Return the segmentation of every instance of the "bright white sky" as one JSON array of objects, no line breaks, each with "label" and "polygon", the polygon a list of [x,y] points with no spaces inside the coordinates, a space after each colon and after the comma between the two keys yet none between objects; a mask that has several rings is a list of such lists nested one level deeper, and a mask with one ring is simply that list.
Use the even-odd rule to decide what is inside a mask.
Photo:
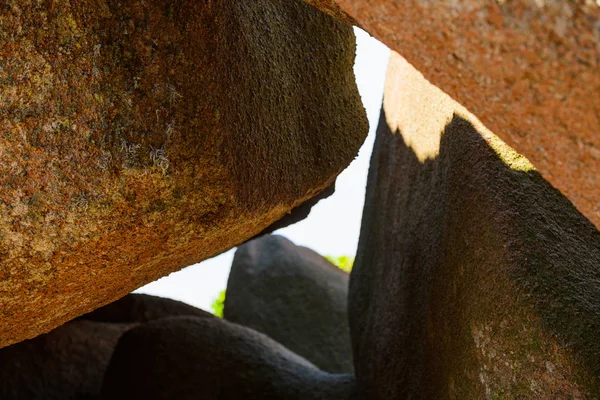
[{"label": "bright white sky", "polygon": [[[357,157],[351,164],[337,179],[335,194],[317,204],[306,220],[275,232],[288,238],[297,244],[311,248],[324,255],[354,255],[356,251],[360,228],[368,168],[383,95],[383,88],[389,51],[387,47],[360,29],[355,28],[357,39],[357,54],[355,66],[355,73],[358,86],[368,118],[370,126],[369,134]],[[216,257],[186,268],[140,288],[136,292],[149,294],[176,299],[209,311],[214,300],[226,286],[229,272],[235,248]]]}]

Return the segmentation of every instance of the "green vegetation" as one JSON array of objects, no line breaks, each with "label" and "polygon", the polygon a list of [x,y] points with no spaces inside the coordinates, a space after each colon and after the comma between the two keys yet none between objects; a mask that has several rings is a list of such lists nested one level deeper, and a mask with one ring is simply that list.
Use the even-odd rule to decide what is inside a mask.
[{"label": "green vegetation", "polygon": [[349,273],[351,272],[354,261],[354,258],[344,255],[337,257],[335,257],[327,255],[325,258],[342,270]]},{"label": "green vegetation", "polygon": [[[336,257],[328,255],[324,257],[339,268],[348,273],[350,273],[354,262],[354,258],[344,255]],[[212,311],[214,315],[220,318],[223,318],[224,303],[226,296],[226,290],[224,290],[219,293],[219,295],[214,301],[211,306]]]},{"label": "green vegetation", "polygon": [[214,315],[220,318],[223,318],[224,303],[226,295],[226,290],[223,290],[211,305],[212,311]]}]

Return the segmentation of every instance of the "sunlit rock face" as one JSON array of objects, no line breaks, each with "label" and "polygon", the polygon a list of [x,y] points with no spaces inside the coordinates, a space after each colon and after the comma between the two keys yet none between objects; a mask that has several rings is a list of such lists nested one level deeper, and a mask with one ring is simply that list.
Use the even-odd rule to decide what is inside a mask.
[{"label": "sunlit rock face", "polygon": [[219,253],[250,238],[329,185],[356,154],[366,134],[367,124],[352,72],[355,44],[351,28],[298,0],[224,1],[17,1],[0,4],[0,347],[34,336],[115,299],[152,280]]},{"label": "sunlit rock face", "polygon": [[350,279],[349,316],[357,379],[363,399],[413,398],[434,399],[553,398],[593,399],[600,396],[600,232],[520,154],[516,153],[463,108],[431,84],[396,53],[391,57],[385,91],[385,97],[369,174],[366,201],[357,256]]},{"label": "sunlit rock face", "polygon": [[571,200],[578,210],[600,228],[600,72],[600,3],[595,0],[466,0],[407,0],[305,0],[344,20],[351,20],[403,56],[429,80],[467,108],[504,141],[531,161],[543,176]]}]

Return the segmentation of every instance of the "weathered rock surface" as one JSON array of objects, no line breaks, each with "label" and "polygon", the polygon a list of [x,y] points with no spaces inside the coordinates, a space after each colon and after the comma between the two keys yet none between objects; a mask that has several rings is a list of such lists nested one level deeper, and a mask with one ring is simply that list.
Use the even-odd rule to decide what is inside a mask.
[{"label": "weathered rock surface", "polygon": [[86,321],[73,321],[55,329],[49,333],[0,349],[0,398],[4,400],[90,400],[99,399],[104,373],[117,342],[122,333],[132,326],[128,324],[115,324]]},{"label": "weathered rock surface", "polygon": [[335,0],[335,6],[329,0],[305,0],[332,15],[340,15],[343,20],[356,20],[361,27],[402,55],[431,81],[472,112],[489,128],[511,146],[528,158],[545,178],[564,193],[587,218],[600,228],[600,72],[600,3],[595,0],[496,0],[439,1],[423,0],[400,1],[386,0]]},{"label": "weathered rock surface", "polygon": [[145,323],[157,319],[166,317],[181,316],[212,317],[212,314],[183,302],[151,295],[132,293],[124,297],[98,309],[79,317],[79,319],[101,322],[116,323]]},{"label": "weathered rock surface", "polygon": [[550,185],[530,163],[482,126],[476,118],[428,82],[401,57],[393,54],[386,84],[384,105],[369,174],[366,203],[358,252],[350,280],[349,313],[357,379],[363,398],[376,399],[416,398],[431,399],[495,399],[499,398],[556,399],[594,399],[600,397],[600,233],[562,194]]},{"label": "weathered rock surface", "polygon": [[283,236],[271,235],[250,241],[239,247],[235,254],[227,286],[227,293],[224,306],[224,319],[249,327],[265,334],[316,365],[322,370],[335,373],[354,372],[347,317],[348,274],[335,266],[319,254],[305,247],[297,246]]},{"label": "weathered rock surface", "polygon": [[355,398],[355,382],[352,375],[336,375],[323,372],[310,363],[264,335],[247,328],[216,318],[177,317],[153,321],[132,329],[122,336],[116,348],[106,373],[102,391],[103,398],[113,400],[137,398],[150,400],[157,399],[185,399],[227,400],[231,399],[342,400]]},{"label": "weathered rock surface", "polygon": [[354,38],[350,27],[297,0],[280,0],[199,2],[194,0],[163,1],[58,0],[42,2],[10,1],[0,5],[0,347],[40,334],[70,319],[110,302],[147,282],[217,254],[256,235],[291,210],[330,185],[337,174],[353,159],[368,128],[353,76]]}]

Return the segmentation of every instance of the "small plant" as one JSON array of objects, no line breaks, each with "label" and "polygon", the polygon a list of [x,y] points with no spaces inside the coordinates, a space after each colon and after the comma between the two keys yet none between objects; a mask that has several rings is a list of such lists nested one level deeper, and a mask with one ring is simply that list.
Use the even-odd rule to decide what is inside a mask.
[{"label": "small plant", "polygon": [[224,304],[226,295],[226,291],[224,290],[223,290],[211,305],[212,311],[214,315],[220,318],[223,318]]},{"label": "small plant", "polygon": [[336,257],[327,255],[325,258],[335,265],[340,269],[348,273],[350,273],[352,269],[354,261],[354,258],[344,255]]}]

